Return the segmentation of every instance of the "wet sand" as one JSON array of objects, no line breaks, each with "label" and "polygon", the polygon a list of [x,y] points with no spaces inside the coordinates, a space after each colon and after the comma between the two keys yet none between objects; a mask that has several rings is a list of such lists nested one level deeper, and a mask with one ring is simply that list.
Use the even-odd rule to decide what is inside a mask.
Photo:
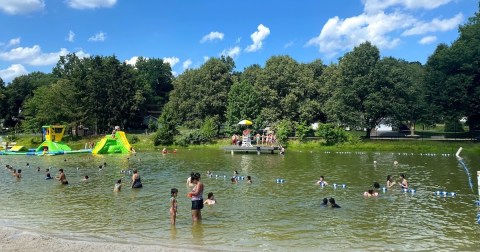
[{"label": "wet sand", "polygon": [[198,249],[195,250],[186,248],[177,248],[164,246],[142,245],[134,245],[98,242],[80,241],[69,240],[51,236],[43,235],[11,228],[0,227],[0,249],[2,252],[9,251],[7,252],[14,251],[18,252],[29,251],[68,251],[72,252],[89,251],[101,252],[120,251],[137,251],[141,252],[154,251],[198,251]]}]

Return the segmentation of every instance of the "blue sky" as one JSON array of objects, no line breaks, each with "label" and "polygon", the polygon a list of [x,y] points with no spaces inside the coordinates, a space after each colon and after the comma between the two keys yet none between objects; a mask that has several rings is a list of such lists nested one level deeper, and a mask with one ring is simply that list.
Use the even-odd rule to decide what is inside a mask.
[{"label": "blue sky", "polygon": [[478,0],[300,0],[296,1],[278,0],[245,0],[239,1],[217,0],[173,0],[167,1],[145,0],[141,1],[125,0],[0,0],[0,77],[7,83],[17,76],[35,71],[51,72],[60,55],[74,52],[81,57],[96,55],[116,55],[119,60],[134,64],[135,57],[162,58],[171,64],[174,74],[181,74],[186,68],[198,68],[207,58],[228,55],[234,57],[238,72],[253,64],[263,65],[268,58],[275,55],[289,55],[300,62],[310,62],[319,58],[326,64],[333,62],[356,45],[368,40],[380,48],[382,56],[392,56],[410,61],[419,61],[424,63],[439,43],[451,44],[458,36],[458,25],[464,24],[478,9]]}]

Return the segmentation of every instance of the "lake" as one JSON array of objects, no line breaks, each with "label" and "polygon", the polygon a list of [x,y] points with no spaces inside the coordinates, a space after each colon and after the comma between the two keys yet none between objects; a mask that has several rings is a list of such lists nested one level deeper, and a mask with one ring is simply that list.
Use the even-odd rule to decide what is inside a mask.
[{"label": "lake", "polygon": [[[140,153],[136,155],[73,155],[38,157],[32,156],[0,156],[0,194],[3,200],[0,206],[0,225],[76,240],[101,241],[120,243],[157,244],[182,249],[254,251],[297,250],[408,250],[480,250],[480,226],[477,222],[478,209],[475,205],[478,195],[476,173],[480,166],[478,156],[465,156],[465,162],[470,170],[474,186],[472,191],[465,171],[453,155],[427,155],[419,153],[320,152],[290,151],[284,156],[276,154],[232,154],[217,150],[186,150],[164,155],[156,152]],[[202,210],[203,222],[192,226],[190,199],[185,196],[190,191],[185,182],[191,171],[200,172],[205,185],[204,198],[209,191],[214,193],[217,203]],[[398,182],[400,173],[405,173],[415,193],[405,193],[398,186],[381,193],[379,197],[366,198],[362,195],[376,180],[385,187],[386,176],[391,173]],[[173,229],[169,223],[169,200],[171,187],[179,188],[177,224]],[[45,169],[50,167],[54,176],[60,167],[65,170],[69,185],[64,187],[54,180],[44,180]],[[125,175],[120,171],[138,168],[144,188],[133,190],[129,188],[130,175]],[[253,184],[247,184],[245,179],[233,185],[229,180],[236,169],[243,176],[252,175]],[[342,208],[336,209],[320,207],[320,201],[326,197],[333,197]],[[22,171],[22,178],[18,180],[10,175],[4,168],[7,163]],[[122,192],[113,193],[114,181],[125,176]],[[437,190],[457,193],[456,197],[432,195]],[[323,188],[315,184],[321,174],[330,185]],[[211,179],[206,174],[208,169],[215,175]],[[90,177],[88,183],[81,180],[86,174]],[[283,179],[285,183],[277,183],[277,179]],[[106,168],[98,169],[105,162]]]}]

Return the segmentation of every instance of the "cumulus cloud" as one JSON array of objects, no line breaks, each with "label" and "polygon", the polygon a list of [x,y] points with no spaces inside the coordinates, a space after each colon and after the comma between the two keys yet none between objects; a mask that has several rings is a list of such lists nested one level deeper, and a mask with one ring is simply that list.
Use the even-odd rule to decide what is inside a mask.
[{"label": "cumulus cloud", "polygon": [[392,7],[402,7],[406,9],[426,9],[428,10],[438,8],[438,7],[449,3],[454,0],[363,0],[365,12],[370,13],[381,11],[385,10]]},{"label": "cumulus cloud", "polygon": [[[66,49],[62,48],[57,52],[46,53],[41,51],[41,46],[35,45],[32,47],[20,47],[14,48],[8,51],[0,52],[0,60],[13,61],[35,66],[42,66],[51,65],[56,64],[60,56],[64,56],[71,52]],[[83,56],[90,56],[82,51],[76,53],[78,57]]]},{"label": "cumulus cloud", "polygon": [[[452,18],[442,19],[436,18],[430,21],[426,20],[421,20],[421,16],[415,14],[412,9],[423,9],[430,10],[449,3],[453,0],[440,0],[436,1],[428,0],[363,0],[364,5],[364,12],[359,15],[342,19],[337,16],[329,19],[324,25],[319,35],[309,40],[305,46],[314,46],[318,47],[320,52],[330,58],[336,56],[338,53],[349,50],[361,43],[369,41],[381,49],[390,49],[394,48],[402,42],[402,36],[422,35],[428,33],[446,31],[454,29],[462,22],[463,16],[461,13]],[[390,8],[394,9],[391,12],[386,10]]]},{"label": "cumulus cloud", "polygon": [[436,18],[434,19],[430,22],[420,22],[416,23],[413,27],[405,31],[401,34],[407,36],[412,35],[420,35],[431,32],[442,31],[446,31],[454,29],[458,27],[458,26],[463,20],[464,19],[463,14],[459,13],[455,17],[448,19],[440,19]]},{"label": "cumulus cloud", "polygon": [[419,39],[419,43],[424,45],[434,43],[437,39],[437,37],[435,36],[425,36],[427,37],[423,37],[420,41]]},{"label": "cumulus cloud", "polygon": [[64,39],[69,42],[74,42],[75,40],[75,33],[71,30],[70,30],[66,38]]},{"label": "cumulus cloud", "polygon": [[66,2],[68,6],[75,9],[79,9],[81,10],[86,9],[107,8],[113,7],[116,4],[117,0],[67,0]]},{"label": "cumulus cloud", "polygon": [[211,42],[209,41],[219,40],[223,40],[224,36],[224,34],[220,32],[215,31],[214,33],[213,31],[203,37],[200,41],[200,43]]},{"label": "cumulus cloud", "polygon": [[90,42],[101,42],[105,41],[106,37],[106,33],[102,32],[98,32],[98,33],[92,36],[87,40]]},{"label": "cumulus cloud", "polygon": [[7,45],[7,47],[10,47],[15,46],[19,44],[20,44],[21,38],[19,37],[11,39],[10,39]]},{"label": "cumulus cloud", "polygon": [[270,33],[270,29],[262,24],[261,24],[257,27],[257,31],[256,31],[250,35],[252,36],[250,36],[253,42],[254,43],[250,45],[244,50],[248,52],[253,52],[257,51],[261,49],[263,45],[263,41],[267,38]]},{"label": "cumulus cloud", "polygon": [[129,65],[135,66],[137,61],[139,57],[137,56],[133,56],[131,59],[127,60],[125,60],[125,63]]},{"label": "cumulus cloud", "polygon": [[5,69],[0,69],[0,78],[2,78],[5,82],[9,82],[15,78],[23,75],[28,74],[28,72],[24,67],[23,65],[19,64],[14,64],[9,67]]},{"label": "cumulus cloud", "polygon": [[207,61],[211,58],[207,56],[203,56],[204,63],[205,62]]},{"label": "cumulus cloud", "polygon": [[184,61],[182,65],[184,70],[188,69],[191,65],[192,64],[192,60],[190,59],[186,59],[188,60]]},{"label": "cumulus cloud", "polygon": [[284,49],[288,48],[294,45],[294,41],[291,41],[289,42],[284,45]]},{"label": "cumulus cloud", "polygon": [[180,60],[180,59],[176,57],[165,57],[164,56],[163,61],[169,63],[172,69]]},{"label": "cumulus cloud", "polygon": [[45,6],[44,0],[0,0],[0,11],[11,15],[24,14],[43,10]]},{"label": "cumulus cloud", "polygon": [[230,56],[231,58],[235,58],[239,55],[241,50],[239,46],[235,46],[235,47],[223,50],[220,54],[222,57],[222,55],[225,56]]}]

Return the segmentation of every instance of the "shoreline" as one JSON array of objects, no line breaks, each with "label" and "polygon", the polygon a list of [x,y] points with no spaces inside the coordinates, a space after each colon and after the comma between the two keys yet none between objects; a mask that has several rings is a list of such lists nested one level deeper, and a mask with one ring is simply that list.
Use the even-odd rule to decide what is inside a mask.
[{"label": "shoreline", "polygon": [[122,251],[138,251],[142,252],[153,251],[170,251],[174,252],[179,251],[198,251],[199,249],[188,248],[170,247],[166,245],[156,245],[124,244],[108,242],[98,242],[78,240],[70,240],[50,235],[45,235],[10,227],[0,226],[0,246],[2,251],[68,251],[73,252],[94,251],[99,252]]}]

